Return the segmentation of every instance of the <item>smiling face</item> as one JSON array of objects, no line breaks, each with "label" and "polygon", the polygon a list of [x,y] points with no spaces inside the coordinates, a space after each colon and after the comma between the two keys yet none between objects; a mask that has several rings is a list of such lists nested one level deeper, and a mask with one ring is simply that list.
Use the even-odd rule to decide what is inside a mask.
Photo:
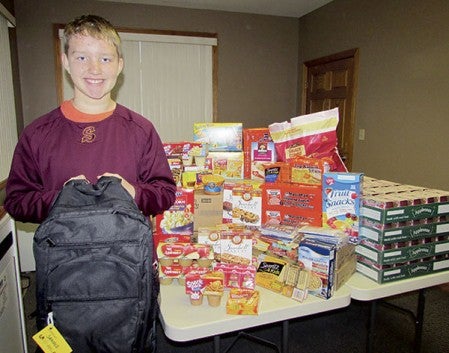
[{"label": "smiling face", "polygon": [[74,84],[74,101],[84,106],[94,103],[108,103],[111,99],[111,92],[123,67],[123,60],[118,54],[116,47],[110,42],[106,40],[93,37],[89,35],[77,34],[71,37],[68,43],[68,48],[67,53],[62,54],[62,61],[65,68],[70,75]]}]

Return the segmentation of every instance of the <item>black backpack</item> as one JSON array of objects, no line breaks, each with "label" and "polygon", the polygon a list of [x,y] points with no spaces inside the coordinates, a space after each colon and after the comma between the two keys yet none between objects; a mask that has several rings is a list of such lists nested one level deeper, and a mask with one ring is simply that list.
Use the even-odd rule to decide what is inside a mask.
[{"label": "black backpack", "polygon": [[155,352],[157,301],[159,286],[155,267],[151,227],[147,219],[141,212],[128,192],[121,186],[120,179],[113,177],[103,177],[94,185],[78,180],[68,182],[55,200],[48,217],[37,229],[34,238],[34,254],[36,262],[37,309],[37,325],[39,330],[47,325],[50,316],[58,329],[76,353],[128,353]]}]

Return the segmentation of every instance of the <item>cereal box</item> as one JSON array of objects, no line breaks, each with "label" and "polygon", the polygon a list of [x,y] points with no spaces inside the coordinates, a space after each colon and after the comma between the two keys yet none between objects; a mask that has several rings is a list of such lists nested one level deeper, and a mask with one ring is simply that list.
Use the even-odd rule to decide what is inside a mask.
[{"label": "cereal box", "polygon": [[323,174],[322,199],[322,227],[327,228],[342,229],[350,238],[350,240],[355,242],[358,240],[360,223],[359,221],[360,213],[360,202],[363,178],[363,174],[359,173],[337,173],[331,172]]},{"label": "cereal box", "polygon": [[242,151],[242,123],[194,123],[193,130],[193,138],[195,142],[209,143],[209,152],[229,152]]},{"label": "cereal box", "polygon": [[271,162],[276,161],[276,157],[275,153],[274,144],[271,138],[268,128],[248,128],[243,130],[243,149],[245,154],[244,171],[244,177],[248,179],[263,179],[260,169],[260,164],[266,162]]}]

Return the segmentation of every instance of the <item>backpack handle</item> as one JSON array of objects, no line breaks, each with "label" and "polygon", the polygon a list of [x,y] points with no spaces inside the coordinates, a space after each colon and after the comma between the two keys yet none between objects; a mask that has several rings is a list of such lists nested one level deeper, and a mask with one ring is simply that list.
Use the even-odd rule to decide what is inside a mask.
[{"label": "backpack handle", "polygon": [[121,184],[121,179],[111,176],[101,176],[96,184],[91,184],[87,181],[82,179],[78,179],[72,180],[66,184],[72,186],[80,192],[86,195],[93,196],[101,196],[107,188],[111,183],[116,183]]}]

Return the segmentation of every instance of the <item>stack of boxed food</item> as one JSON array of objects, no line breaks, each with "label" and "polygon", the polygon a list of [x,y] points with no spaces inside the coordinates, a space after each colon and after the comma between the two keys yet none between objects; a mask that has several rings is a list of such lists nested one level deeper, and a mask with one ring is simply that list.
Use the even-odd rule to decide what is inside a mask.
[{"label": "stack of boxed food", "polygon": [[380,283],[384,283],[427,274],[449,268],[449,192],[370,178],[366,178],[362,201],[361,218],[360,243],[356,249],[358,256],[357,271]]},{"label": "stack of boxed food", "polygon": [[[193,142],[165,143],[167,157],[178,185],[176,200],[171,208],[155,218],[154,234],[160,263],[160,277],[162,285],[174,282],[184,283],[193,305],[201,305],[203,295],[208,295],[209,305],[217,305],[225,289],[230,293],[227,309],[229,313],[256,314],[259,295],[255,289],[256,284],[302,302],[309,294],[327,299],[355,272],[356,259],[354,250],[359,228],[359,207],[363,177],[361,173],[347,173],[336,149],[336,133],[333,129],[338,121],[338,110],[334,110],[283,124],[275,131],[273,140],[271,128],[242,129],[242,123],[194,123]],[[324,138],[328,143],[320,143]]]}]

